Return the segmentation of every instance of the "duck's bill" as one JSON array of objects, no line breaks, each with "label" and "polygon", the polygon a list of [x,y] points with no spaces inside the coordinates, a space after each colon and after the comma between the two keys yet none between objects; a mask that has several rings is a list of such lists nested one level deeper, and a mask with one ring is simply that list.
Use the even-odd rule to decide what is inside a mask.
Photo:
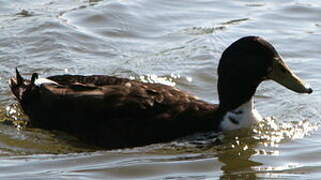
[{"label": "duck's bill", "polygon": [[282,60],[281,58],[278,58],[273,61],[273,68],[272,72],[268,75],[268,78],[275,81],[289,89],[298,93],[312,93],[313,90],[310,87],[310,86],[294,74],[289,68]]}]

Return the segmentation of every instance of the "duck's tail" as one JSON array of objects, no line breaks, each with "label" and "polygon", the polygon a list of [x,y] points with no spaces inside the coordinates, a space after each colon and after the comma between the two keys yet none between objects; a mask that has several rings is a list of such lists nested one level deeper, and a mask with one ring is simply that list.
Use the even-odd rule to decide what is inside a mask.
[{"label": "duck's tail", "polygon": [[9,83],[9,87],[10,85],[11,90],[16,98],[20,101],[22,101],[30,91],[34,85],[35,80],[38,78],[38,74],[36,73],[32,74],[31,80],[25,80],[21,75],[18,70],[18,68],[16,68],[16,76],[11,78],[10,77]]}]

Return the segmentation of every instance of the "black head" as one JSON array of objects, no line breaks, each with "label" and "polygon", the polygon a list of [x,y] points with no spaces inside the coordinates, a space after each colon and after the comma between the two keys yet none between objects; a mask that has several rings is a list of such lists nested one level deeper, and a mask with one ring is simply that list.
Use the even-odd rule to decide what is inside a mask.
[{"label": "black head", "polygon": [[274,80],[286,87],[294,91],[302,93],[310,93],[313,91],[304,85],[303,81],[293,74],[284,62],[275,49],[270,43],[259,37],[251,36],[244,37],[231,44],[223,53],[218,66],[218,90],[220,102],[220,108],[226,110],[236,109],[235,108],[250,100],[254,94],[258,86],[262,81],[270,79]]}]

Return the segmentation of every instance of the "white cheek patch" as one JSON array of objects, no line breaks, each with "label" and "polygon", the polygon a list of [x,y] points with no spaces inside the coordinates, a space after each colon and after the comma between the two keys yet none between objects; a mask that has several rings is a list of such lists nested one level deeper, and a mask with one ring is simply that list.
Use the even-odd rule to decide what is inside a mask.
[{"label": "white cheek patch", "polygon": [[43,78],[39,78],[35,80],[34,84],[37,86],[41,86],[43,84],[53,84],[58,85],[58,83],[49,79]]},{"label": "white cheek patch", "polygon": [[239,129],[244,128],[248,128],[260,121],[262,120],[262,117],[253,107],[252,99],[246,103],[231,111],[229,111],[224,115],[222,120],[220,124],[220,127],[222,131],[227,131]]}]

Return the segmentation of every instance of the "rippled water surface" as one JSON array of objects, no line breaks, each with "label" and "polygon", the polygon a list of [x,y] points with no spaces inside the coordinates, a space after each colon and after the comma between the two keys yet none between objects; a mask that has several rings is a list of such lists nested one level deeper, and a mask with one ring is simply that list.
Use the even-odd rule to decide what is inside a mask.
[{"label": "rippled water surface", "polygon": [[[318,179],[321,175],[321,131],[320,127],[321,103],[321,3],[317,1],[298,0],[282,1],[275,1],[163,0],[44,0],[32,1],[26,0],[12,1],[0,0],[0,179],[154,179],[192,179],[196,180],[211,179],[259,178],[310,179]],[[259,112],[267,118],[252,130],[225,135],[222,145],[215,145],[211,134],[189,137],[168,143],[130,149],[107,151],[82,144],[72,137],[60,132],[51,132],[39,129],[21,127],[19,120],[25,119],[9,90],[7,81],[17,66],[27,76],[36,71],[43,76],[66,73],[79,74],[106,74],[133,78],[149,82],[159,82],[171,85],[190,92],[211,103],[218,103],[216,86],[217,80],[216,69],[220,55],[227,46],[237,39],[247,35],[259,35],[273,43],[288,64],[297,74],[311,84],[314,90],[312,95],[296,94],[272,82],[263,82],[256,95],[256,106]]]}]

